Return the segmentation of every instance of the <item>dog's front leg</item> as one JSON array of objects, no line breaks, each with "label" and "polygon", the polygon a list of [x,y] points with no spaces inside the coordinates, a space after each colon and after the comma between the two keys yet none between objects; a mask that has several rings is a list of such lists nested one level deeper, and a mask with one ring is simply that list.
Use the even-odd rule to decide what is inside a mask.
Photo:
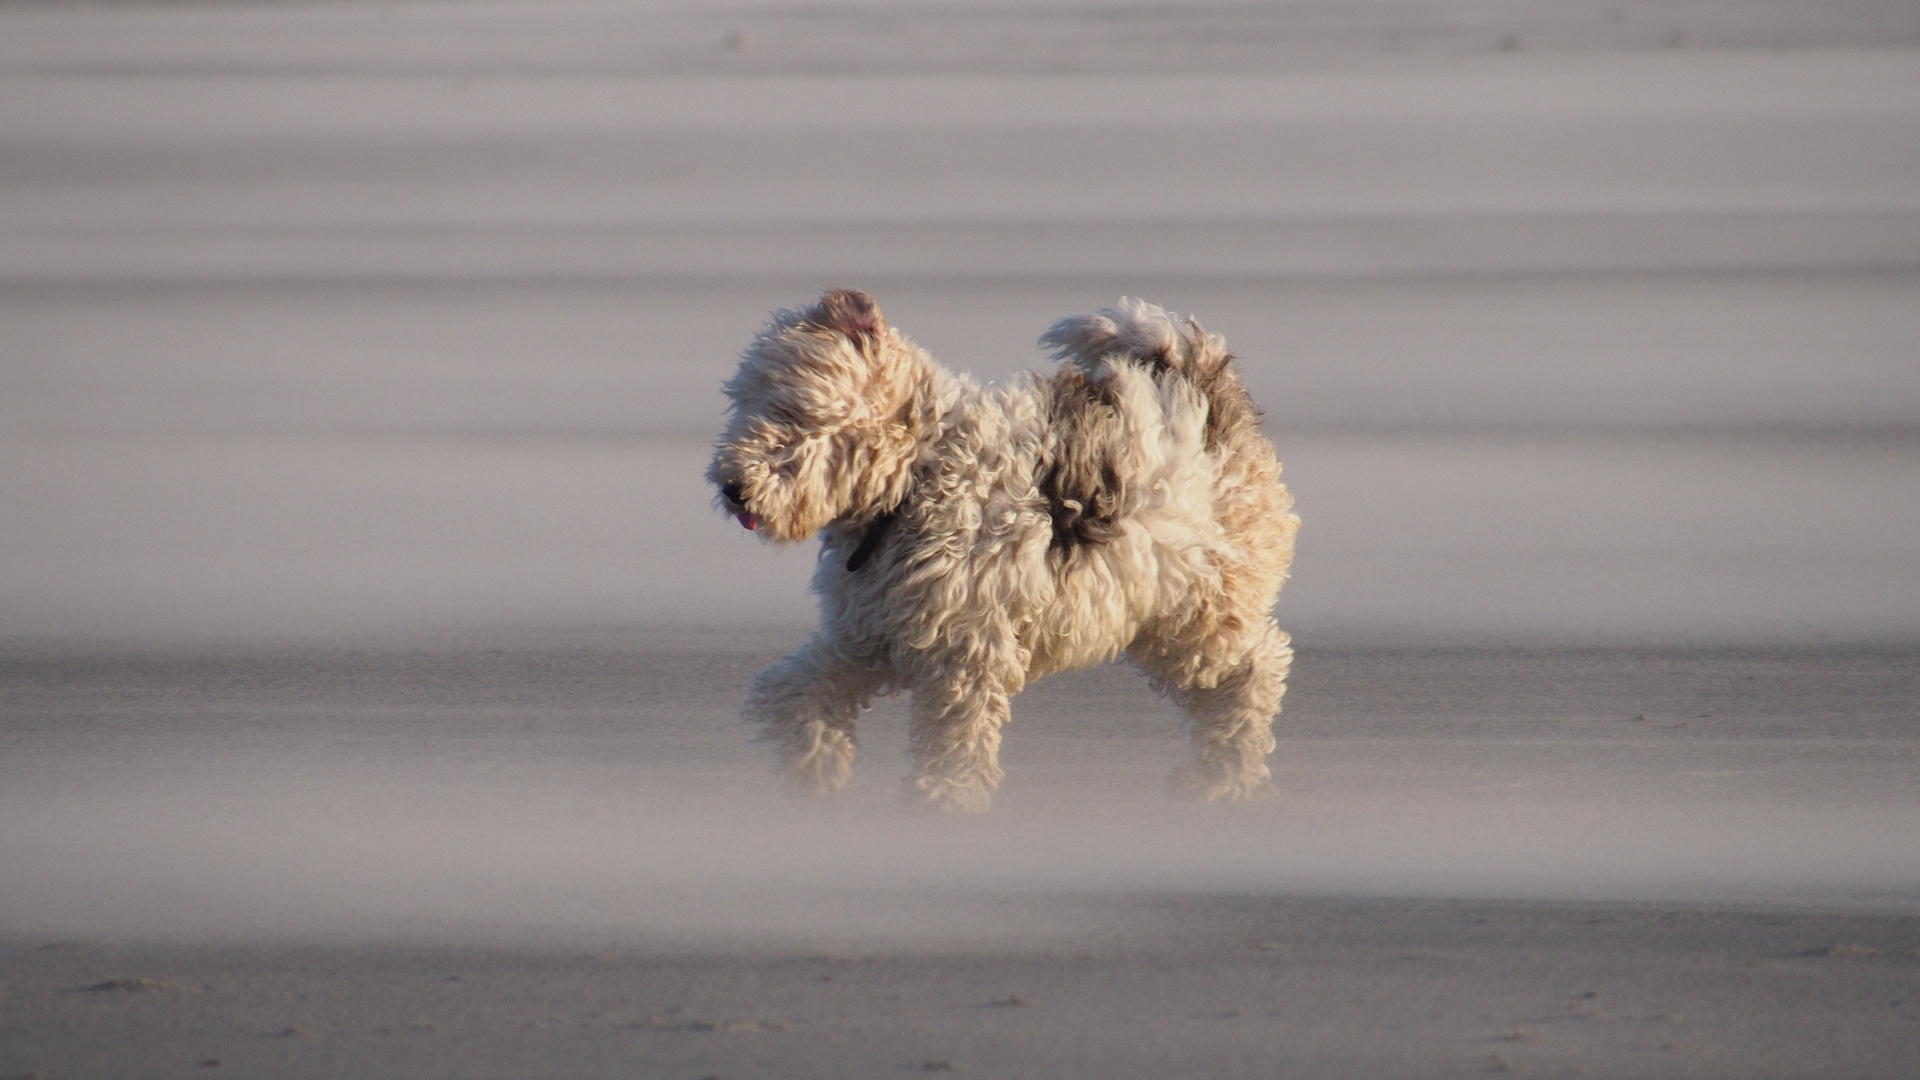
[{"label": "dog's front leg", "polygon": [[755,741],[773,744],[778,756],[777,767],[794,791],[823,797],[835,793],[847,783],[857,751],[855,720],[884,682],[884,673],[873,668],[852,664],[838,657],[828,642],[817,634],[800,650],[757,676],[742,714],[742,721],[761,726]]},{"label": "dog's front leg", "polygon": [[1008,718],[1010,698],[1003,679],[969,666],[914,689],[911,742],[917,772],[909,790],[923,802],[949,812],[973,813],[986,811],[1004,774],[997,761],[1001,727]]}]

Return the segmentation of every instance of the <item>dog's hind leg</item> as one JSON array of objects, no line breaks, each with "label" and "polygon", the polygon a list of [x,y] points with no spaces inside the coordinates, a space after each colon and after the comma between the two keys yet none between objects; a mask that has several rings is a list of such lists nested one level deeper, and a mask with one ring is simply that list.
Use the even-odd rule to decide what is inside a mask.
[{"label": "dog's hind leg", "polygon": [[1004,774],[997,761],[1001,728],[1009,716],[1010,693],[996,671],[965,667],[953,671],[946,679],[914,688],[910,738],[917,771],[909,790],[929,805],[951,812],[971,813],[987,811]]},{"label": "dog's hind leg", "polygon": [[755,741],[773,744],[778,756],[777,766],[791,788],[803,794],[823,796],[835,793],[849,780],[857,748],[855,721],[887,679],[883,669],[851,663],[839,657],[827,640],[817,634],[802,649],[756,676],[742,714],[743,721],[761,727]]},{"label": "dog's hind leg", "polygon": [[1194,656],[1167,652],[1135,653],[1135,658],[1151,678],[1154,687],[1185,710],[1196,759],[1176,770],[1171,781],[1177,790],[1207,801],[1258,798],[1273,794],[1266,758],[1276,746],[1271,728],[1279,709],[1292,656],[1289,638],[1269,618],[1239,634],[1243,641],[1221,641],[1217,635],[1197,651],[1222,660],[1216,663],[1194,663]]}]

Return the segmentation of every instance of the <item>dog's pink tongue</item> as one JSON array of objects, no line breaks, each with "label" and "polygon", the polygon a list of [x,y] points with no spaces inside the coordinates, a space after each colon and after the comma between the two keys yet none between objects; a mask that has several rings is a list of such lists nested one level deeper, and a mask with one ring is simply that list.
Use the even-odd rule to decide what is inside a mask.
[{"label": "dog's pink tongue", "polygon": [[736,515],[739,522],[743,527],[749,530],[753,530],[757,529],[758,519],[757,515],[747,511],[739,511]]}]

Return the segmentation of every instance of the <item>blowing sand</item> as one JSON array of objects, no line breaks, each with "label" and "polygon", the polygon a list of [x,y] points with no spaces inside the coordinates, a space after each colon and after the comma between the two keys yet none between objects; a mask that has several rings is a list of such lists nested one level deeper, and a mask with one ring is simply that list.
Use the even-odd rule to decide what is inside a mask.
[{"label": "blowing sand", "polygon": [[922,1070],[988,1075],[1460,1075],[1502,1070],[1643,1075],[1901,1075],[1914,1058],[1920,941],[1920,801],[1911,710],[1919,673],[1910,650],[1304,649],[1275,764],[1282,797],[1254,808],[1193,808],[1160,792],[1181,750],[1175,715],[1117,668],[1046,681],[1019,700],[1005,750],[1010,776],[993,816],[961,821],[914,813],[898,793],[907,755],[898,705],[868,715],[860,774],[842,802],[815,806],[778,800],[757,751],[728,723],[739,685],[786,631],[628,635],[592,634],[279,653],[45,652],[11,655],[4,672],[9,747],[0,781],[6,1009],[1,1066],[45,1075],[154,1076],[230,1067],[279,1075],[524,1075],[851,1076]]}]

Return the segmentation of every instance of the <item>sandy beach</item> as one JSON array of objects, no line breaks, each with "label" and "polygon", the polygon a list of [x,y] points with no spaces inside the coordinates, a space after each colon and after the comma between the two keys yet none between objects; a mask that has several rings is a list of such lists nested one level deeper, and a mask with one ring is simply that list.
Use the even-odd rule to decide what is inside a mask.
[{"label": "sandy beach", "polygon": [[201,1076],[208,1060],[249,1075],[860,1076],[947,1070],[973,1075],[1817,1075],[1901,1076],[1916,1054],[1914,979],[1920,963],[1920,832],[1912,650],[1303,649],[1275,763],[1281,798],[1253,808],[1188,807],[1160,793],[1182,746],[1174,715],[1120,669],[1057,678],[1022,696],[1007,740],[1008,782],[989,818],[945,820],[903,806],[904,718],[892,703],[866,719],[863,773],[836,804],[785,802],[731,720],[738,683],[771,656],[779,631],[627,638],[599,633],[348,650],[12,653],[3,671],[8,740],[0,782],[5,1068],[45,1076]]},{"label": "sandy beach", "polygon": [[[422,3],[0,4],[0,1078],[220,1076],[564,1077],[1909,1076],[1920,1066],[1920,28],[1909,3],[1383,2],[1125,5]],[[855,782],[833,803],[788,801],[735,719],[748,679],[807,635],[812,551],[767,549],[717,513],[700,477],[737,351],[767,315],[832,285],[860,285],[942,361],[990,380],[1046,363],[1033,341],[1053,319],[1135,294],[1197,315],[1238,354],[1306,523],[1277,616],[1299,650],[1273,763],[1279,798],[1246,808],[1185,805],[1164,788],[1185,747],[1176,715],[1124,667],[1057,676],[1016,699],[994,813],[946,819],[904,805],[904,703],[884,701],[865,718]]]},{"label": "sandy beach", "polygon": [[1022,913],[1099,927],[1044,946],[873,954],[510,947],[42,945],[8,962],[6,1031],[11,1055],[53,1063],[41,1075],[711,1076],[1047,1075],[1120,1077],[1598,1075],[1901,1076],[1916,1052],[1911,1015],[1915,937],[1911,919],[1691,908],[1249,897],[1182,899],[1103,897],[1085,902],[1005,901]]}]

